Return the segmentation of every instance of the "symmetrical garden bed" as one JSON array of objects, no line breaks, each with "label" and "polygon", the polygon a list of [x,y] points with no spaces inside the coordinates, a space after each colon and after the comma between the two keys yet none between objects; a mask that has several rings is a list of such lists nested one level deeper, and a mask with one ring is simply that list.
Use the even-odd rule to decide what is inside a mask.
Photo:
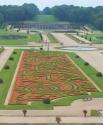
[{"label": "symmetrical garden bed", "polygon": [[41,100],[45,97],[49,97],[51,100],[63,97],[86,94],[89,92],[96,92],[98,91],[93,85],[78,69],[64,53],[56,52],[40,52],[28,51],[24,51],[22,59],[20,64],[18,73],[16,77],[15,83],[10,100],[9,99],[9,104],[26,104],[29,102],[38,101],[36,100]]}]

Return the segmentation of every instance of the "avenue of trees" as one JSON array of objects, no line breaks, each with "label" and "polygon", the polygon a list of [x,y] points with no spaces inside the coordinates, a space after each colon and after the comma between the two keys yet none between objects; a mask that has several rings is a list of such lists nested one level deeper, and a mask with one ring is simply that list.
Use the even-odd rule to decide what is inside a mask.
[{"label": "avenue of trees", "polygon": [[39,14],[54,15],[59,21],[63,21],[76,23],[83,24],[83,25],[88,24],[93,26],[101,30],[103,30],[103,6],[99,6],[94,8],[92,7],[82,7],[70,5],[67,5],[55,6],[51,8],[47,7],[42,11],[40,11],[36,5],[32,4],[24,4],[20,6],[14,5],[7,5],[9,6],[3,5],[5,6],[0,6],[0,24],[7,22],[12,22],[25,21],[34,19],[35,16]]}]

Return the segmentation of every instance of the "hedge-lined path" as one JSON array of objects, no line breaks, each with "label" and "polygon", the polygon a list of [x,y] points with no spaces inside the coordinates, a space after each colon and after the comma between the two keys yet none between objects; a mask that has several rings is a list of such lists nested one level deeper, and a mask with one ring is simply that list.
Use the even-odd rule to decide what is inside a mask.
[{"label": "hedge-lined path", "polygon": [[0,70],[3,68],[8,59],[12,53],[13,52],[13,48],[8,49],[10,48],[6,49],[0,54]]}]

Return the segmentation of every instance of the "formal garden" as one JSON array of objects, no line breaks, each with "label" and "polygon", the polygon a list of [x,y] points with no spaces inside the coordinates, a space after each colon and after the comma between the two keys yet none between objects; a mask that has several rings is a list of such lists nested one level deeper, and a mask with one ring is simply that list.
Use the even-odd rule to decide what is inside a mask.
[{"label": "formal garden", "polygon": [[[14,50],[4,67],[0,72],[0,101],[1,101],[0,105],[0,109],[20,109],[24,108],[29,109],[53,109],[54,106],[65,105],[70,105],[72,101],[79,99],[83,99],[90,96],[93,97],[103,97],[103,92],[102,94],[103,86],[103,79],[102,74],[99,73],[86,62],[79,57],[80,56],[73,54],[75,53],[52,52],[27,50],[23,51],[24,50]],[[8,94],[8,91],[11,85],[12,80],[14,76],[15,71],[22,52],[23,52],[22,59],[21,59],[17,74],[15,79],[14,86],[12,90],[10,98],[8,101],[8,105],[4,105],[6,99]],[[83,74],[80,69],[84,72]]]},{"label": "formal garden", "polygon": [[29,34],[28,30],[27,33],[20,32],[19,30],[15,31],[11,30],[0,30],[0,45],[27,45],[29,41],[30,42],[37,42],[37,43],[41,42],[41,38],[39,33]]}]

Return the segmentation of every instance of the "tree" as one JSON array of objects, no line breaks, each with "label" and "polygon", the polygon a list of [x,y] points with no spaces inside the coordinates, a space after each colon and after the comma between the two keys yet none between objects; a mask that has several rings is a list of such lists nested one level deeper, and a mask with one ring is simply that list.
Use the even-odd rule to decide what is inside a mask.
[{"label": "tree", "polygon": [[22,112],[24,116],[25,117],[26,117],[27,111],[28,110],[23,109]]},{"label": "tree", "polygon": [[84,117],[88,116],[87,115],[87,110],[83,110]]},{"label": "tree", "polygon": [[4,17],[2,13],[0,13],[0,27],[2,25],[4,21]]},{"label": "tree", "polygon": [[39,10],[36,5],[32,4],[26,4],[26,3],[22,5],[22,7],[24,10],[25,14],[24,18],[26,19],[24,20],[30,20],[34,18],[38,13],[39,15]]},{"label": "tree", "polygon": [[56,121],[59,125],[61,121],[61,118],[57,116],[56,119]]},{"label": "tree", "polygon": [[43,13],[44,14],[48,15],[52,15],[52,12],[50,8],[49,7],[45,7],[47,8],[44,8]]},{"label": "tree", "polygon": [[50,104],[51,101],[49,97],[48,96],[43,98],[43,103],[48,104]]}]

